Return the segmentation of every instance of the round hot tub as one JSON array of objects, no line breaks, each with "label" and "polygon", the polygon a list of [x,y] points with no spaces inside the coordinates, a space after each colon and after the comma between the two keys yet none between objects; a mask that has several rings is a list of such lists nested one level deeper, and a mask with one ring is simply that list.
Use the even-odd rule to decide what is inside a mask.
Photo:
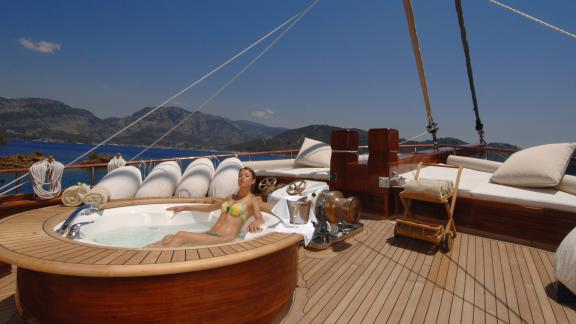
[{"label": "round hot tub", "polygon": [[[65,207],[51,207],[15,215],[0,221],[0,260],[17,266],[17,306],[22,317],[31,321],[63,323],[137,322],[210,322],[214,323],[261,322],[280,321],[290,306],[297,280],[297,258],[300,235],[269,232],[253,238],[212,246],[184,247],[173,249],[150,249],[118,246],[141,246],[142,242],[116,242],[114,230],[132,237],[127,228],[147,228],[151,230],[164,227],[157,235],[162,235],[167,231],[206,228],[216,218],[217,214],[165,213],[165,208],[176,203],[210,203],[209,199],[151,199],[112,202],[102,215],[81,216],[97,218],[94,224],[85,225],[81,231],[82,241],[62,238],[53,231],[74,209]],[[263,207],[267,220],[274,221],[275,217]],[[104,245],[111,231],[114,243]]]},{"label": "round hot tub", "polygon": [[[200,232],[208,231],[217,221],[221,212],[217,210],[210,213],[206,212],[188,211],[176,213],[165,210],[170,207],[184,205],[184,203],[156,204],[129,206],[106,209],[85,214],[81,213],[70,225],[79,224],[85,224],[80,227],[79,237],[77,241],[85,243],[112,247],[135,248],[140,248],[157,241],[169,234],[174,234],[179,231]],[[261,227],[262,231],[255,233],[248,232],[248,226],[254,219],[250,218],[245,222],[235,242],[256,238],[270,232],[269,228],[277,224],[280,220],[272,214],[265,212],[261,212],[265,222]],[[63,223],[59,223],[54,229],[55,232]]]}]

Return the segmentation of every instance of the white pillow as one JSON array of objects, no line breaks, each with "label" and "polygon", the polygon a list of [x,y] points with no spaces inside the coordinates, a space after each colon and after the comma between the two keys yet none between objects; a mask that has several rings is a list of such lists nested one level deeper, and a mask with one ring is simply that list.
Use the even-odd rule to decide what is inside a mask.
[{"label": "white pillow", "polygon": [[562,179],[560,183],[556,188],[557,189],[571,194],[576,195],[576,176],[569,175],[565,175]]},{"label": "white pillow", "polygon": [[332,150],[331,151],[331,146],[325,143],[308,138],[305,138],[294,164],[295,167],[330,167],[330,162]]},{"label": "white pillow", "polygon": [[208,196],[211,197],[223,198],[231,195],[237,192],[239,188],[238,185],[238,176],[240,171],[243,167],[243,163],[237,158],[234,157],[226,159],[220,163],[215,172],[215,174],[210,184],[208,192]]},{"label": "white pillow", "polygon": [[504,163],[487,160],[460,156],[450,155],[447,159],[447,164],[451,165],[460,166],[464,168],[485,172],[493,173]]},{"label": "white pillow", "polygon": [[562,143],[558,144],[550,144],[533,147],[512,154],[498,169],[491,178],[490,181],[496,183],[506,185],[522,187],[553,187],[559,184],[569,163],[571,157],[576,147],[576,143]]}]

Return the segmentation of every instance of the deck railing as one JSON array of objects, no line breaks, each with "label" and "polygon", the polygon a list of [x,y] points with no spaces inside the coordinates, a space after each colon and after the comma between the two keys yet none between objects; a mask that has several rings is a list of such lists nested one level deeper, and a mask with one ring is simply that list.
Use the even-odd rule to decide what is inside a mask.
[{"label": "deck railing", "polygon": [[[251,161],[254,156],[273,155],[281,155],[290,156],[292,159],[299,150],[277,150],[275,151],[245,152],[231,153],[224,153],[207,155],[184,157],[155,159],[151,159],[131,161],[127,161],[127,165],[134,165],[138,166],[143,165],[147,166],[151,165],[153,166],[159,163],[176,160],[181,162],[190,161],[200,158],[208,158],[220,160],[231,157],[237,157],[243,160]],[[106,169],[108,164],[104,162],[102,163],[87,163],[70,165],[65,167],[65,169],[85,169],[89,171],[90,175],[90,180],[88,184],[94,185],[96,181],[96,169]],[[28,172],[28,168],[9,168],[5,169],[0,169],[0,175],[5,174],[14,174],[14,179],[19,179],[24,174]],[[16,187],[15,193],[21,193],[20,184],[27,180],[21,179],[16,181],[12,186]]]},{"label": "deck railing", "polygon": [[[300,150],[277,150],[275,151],[245,152],[231,153],[224,153],[209,155],[196,156],[172,158],[152,159],[132,161],[127,162],[127,165],[148,166],[153,166],[159,163],[176,160],[179,161],[191,161],[200,158],[214,158],[219,160],[231,157],[236,157],[250,161],[256,156],[271,155],[285,155],[293,158]],[[485,158],[489,158],[489,152],[493,152],[500,155],[501,161],[509,155],[518,151],[513,149],[491,147],[476,145],[459,145],[439,144],[439,148],[447,148],[457,150],[461,153],[466,151],[471,153],[474,152],[483,153]],[[85,164],[76,164],[65,167],[67,169],[85,169],[89,171],[90,175],[89,185],[94,185],[96,181],[96,169],[103,169],[107,167],[107,163],[87,163]],[[414,154],[417,154],[423,151],[428,151],[433,148],[433,144],[406,144],[399,145],[400,151],[407,151]],[[0,175],[5,174],[15,174],[13,179],[17,179],[23,174],[28,172],[28,168],[11,168],[7,169],[0,169]],[[19,186],[22,180],[18,180],[13,186]],[[20,187],[16,188],[15,193],[20,193]],[[359,149],[364,149],[368,146],[359,146]],[[573,157],[572,163],[576,163],[576,157]]]}]

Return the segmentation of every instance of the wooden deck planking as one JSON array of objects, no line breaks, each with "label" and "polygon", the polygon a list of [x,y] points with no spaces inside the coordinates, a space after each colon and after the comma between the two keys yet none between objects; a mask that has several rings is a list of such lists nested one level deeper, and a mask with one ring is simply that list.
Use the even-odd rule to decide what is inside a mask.
[{"label": "wooden deck planking", "polygon": [[[575,305],[563,305],[556,302],[552,293],[554,280],[553,253],[528,247],[460,233],[451,252],[429,254],[430,244],[407,238],[393,239],[393,222],[366,220],[367,232],[332,251],[300,251],[299,270],[298,299],[293,305],[302,305],[286,323],[483,323],[576,323]],[[191,261],[236,253],[255,248],[254,242],[239,248],[235,245],[183,250],[127,250],[93,249],[89,251],[83,246],[76,245],[59,253],[45,255],[50,249],[43,250],[41,245],[30,250],[31,254],[85,264],[146,264]],[[14,272],[0,279],[0,322],[7,322],[15,313],[14,291],[16,284],[16,276]],[[281,236],[268,236],[262,243]]]},{"label": "wooden deck planking", "polygon": [[[546,270],[542,259],[540,254],[536,250],[531,250],[530,253],[531,253],[537,269],[543,286],[546,290],[550,288],[553,281]],[[557,304],[550,300],[551,299],[547,296],[549,298],[549,302],[557,322],[564,324],[569,323],[566,314],[562,308]]]},{"label": "wooden deck planking", "polygon": [[426,278],[426,282],[413,317],[412,323],[422,323],[425,321],[432,296],[434,289],[435,283],[440,269],[442,258],[441,254],[436,253],[433,258],[431,267]]},{"label": "wooden deck planking", "polygon": [[378,297],[385,298],[390,290],[390,288],[395,280],[398,276],[403,266],[407,262],[412,251],[409,249],[402,249],[400,255],[396,260],[392,259],[389,263],[387,268],[384,271],[387,275],[377,277],[373,287],[368,292],[362,303],[356,310],[350,322],[359,322],[364,320],[370,314],[368,321],[376,317],[383,303],[383,301],[378,299]]},{"label": "wooden deck planking", "polygon": [[506,249],[506,245],[502,242],[497,243],[500,255],[500,259],[502,266],[503,276],[504,280],[503,281],[506,292],[506,297],[509,320],[512,324],[521,322],[517,298],[514,286],[514,279],[511,270],[510,264],[507,253]]},{"label": "wooden deck planking", "polygon": [[449,323],[450,312],[454,295],[457,272],[458,258],[460,254],[460,244],[462,235],[458,235],[455,239],[454,244],[452,249],[447,256],[449,263],[448,271],[446,275],[446,280],[441,299],[441,303],[437,320],[438,323]]},{"label": "wooden deck planking", "polygon": [[[553,262],[552,253],[545,251],[533,251],[533,254],[538,253],[541,258],[544,271],[547,275],[547,279],[543,279],[544,285],[548,288],[553,288],[552,286],[555,280],[552,262]],[[565,313],[566,317],[568,323],[576,323],[576,308],[569,308],[563,307],[562,309],[557,303],[550,301],[556,314],[556,308],[561,308],[564,313]]]},{"label": "wooden deck planking", "polygon": [[[334,309],[326,320],[326,322],[334,323],[343,315],[346,309],[354,299],[358,297],[358,294],[362,288],[377,270],[382,261],[388,259],[387,254],[390,249],[391,245],[385,243],[384,247],[376,251],[376,255],[372,258],[369,264],[365,267],[365,271],[359,270],[357,274],[359,275],[356,280],[351,282],[352,285],[340,299],[334,300],[338,303],[334,308]],[[330,303],[325,307],[330,308]]]},{"label": "wooden deck planking", "polygon": [[517,255],[513,245],[506,245],[507,255],[511,268],[513,281],[519,308],[519,314],[521,317],[522,322],[529,323],[543,323],[543,318],[541,312],[531,312],[531,309],[535,311],[535,307],[540,308],[534,292],[531,279],[524,274],[524,276],[519,269],[526,268],[525,262],[521,254]]},{"label": "wooden deck planking", "polygon": [[396,294],[391,292],[390,296],[376,319],[376,323],[386,322],[387,323],[399,323],[406,309],[407,302],[415,285],[420,270],[424,264],[425,254],[421,253],[416,253],[416,260],[413,268],[403,269],[408,272],[407,280],[402,287],[397,286],[398,291],[398,295],[394,304],[391,302]]},{"label": "wooden deck planking", "polygon": [[198,260],[200,258],[198,253],[196,249],[187,249],[185,254],[186,256],[186,261]]},{"label": "wooden deck planking", "polygon": [[361,316],[355,314],[364,314],[369,308],[371,303],[370,299],[373,300],[379,289],[374,289],[375,287],[383,285],[385,281],[381,280],[385,273],[389,273],[393,266],[395,260],[399,259],[402,254],[406,251],[394,245],[388,245],[385,250],[385,253],[379,261],[379,263],[376,268],[368,278],[356,295],[354,299],[347,305],[342,305],[341,307],[346,306],[337,322],[340,323],[349,323],[354,316],[360,317]]},{"label": "wooden deck planking", "polygon": [[325,308],[330,309],[334,309],[339,304],[342,299],[356,282],[361,275],[370,268],[370,264],[366,264],[366,260],[373,260],[385,246],[385,240],[376,240],[371,244],[375,244],[369,249],[363,249],[368,252],[360,255],[359,255],[358,259],[355,259],[342,275],[334,284],[330,285],[330,289],[321,295],[322,299],[321,301],[316,301],[315,305],[316,309],[312,309],[308,314],[316,314],[312,322],[325,322],[327,317],[331,315],[331,312],[322,312],[321,310]]},{"label": "wooden deck planking", "polygon": [[[302,318],[302,322],[307,323],[311,323],[318,314],[330,300],[323,297],[333,295],[336,291],[345,281],[346,276],[351,270],[358,269],[358,262],[362,262],[362,258],[367,257],[373,249],[364,249],[359,253],[351,253],[354,251],[351,249],[342,254],[342,258],[330,258],[324,265],[324,274],[332,269],[333,275],[315,279],[308,280],[308,302],[305,306],[304,311],[306,312],[306,316]],[[315,275],[321,274],[323,272],[316,272]]]}]

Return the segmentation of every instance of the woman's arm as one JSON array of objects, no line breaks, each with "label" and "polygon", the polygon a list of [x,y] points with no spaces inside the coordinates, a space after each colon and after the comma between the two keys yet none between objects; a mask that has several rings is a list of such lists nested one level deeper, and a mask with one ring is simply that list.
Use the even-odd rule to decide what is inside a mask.
[{"label": "woman's arm", "polygon": [[211,204],[207,205],[192,205],[176,206],[165,209],[168,211],[180,212],[183,211],[193,211],[210,212],[219,208],[224,200],[217,200],[217,201]]},{"label": "woman's arm", "polygon": [[253,233],[258,231],[261,230],[260,227],[265,222],[261,213],[260,206],[260,199],[255,197],[251,199],[251,205],[253,213],[253,215],[255,219],[248,227],[249,231]]}]

